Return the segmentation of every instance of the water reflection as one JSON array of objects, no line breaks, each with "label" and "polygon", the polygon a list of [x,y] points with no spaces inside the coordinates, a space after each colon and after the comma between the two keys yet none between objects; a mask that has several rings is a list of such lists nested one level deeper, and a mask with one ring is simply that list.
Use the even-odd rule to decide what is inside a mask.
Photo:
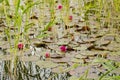
[{"label": "water reflection", "polygon": [[0,73],[0,80],[68,80],[68,76],[69,77],[67,73],[63,73],[59,74],[53,73],[51,69],[49,68],[41,68],[38,66],[34,64],[36,63],[29,61],[30,62],[25,62],[17,60],[15,63],[14,61],[15,65],[13,65],[11,60],[7,60],[9,61],[1,61],[0,64],[0,70],[1,68]]}]

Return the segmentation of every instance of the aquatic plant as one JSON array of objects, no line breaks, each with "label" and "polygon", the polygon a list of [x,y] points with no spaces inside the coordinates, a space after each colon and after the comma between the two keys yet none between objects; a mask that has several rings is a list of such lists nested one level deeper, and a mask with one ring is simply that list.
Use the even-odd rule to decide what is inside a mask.
[{"label": "aquatic plant", "polygon": [[66,52],[67,51],[67,47],[63,45],[64,46],[60,46],[60,51],[62,52]]},{"label": "aquatic plant", "polygon": [[45,55],[46,58],[50,58],[50,53],[46,52]]}]

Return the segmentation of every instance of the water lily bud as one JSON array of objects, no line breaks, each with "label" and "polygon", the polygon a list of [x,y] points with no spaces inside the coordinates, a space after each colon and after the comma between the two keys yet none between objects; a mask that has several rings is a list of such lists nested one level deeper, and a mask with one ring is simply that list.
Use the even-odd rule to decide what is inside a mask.
[{"label": "water lily bud", "polygon": [[73,18],[73,16],[69,16],[69,20],[72,20]]},{"label": "water lily bud", "polygon": [[61,53],[62,52],[66,52],[67,51],[67,47],[63,45],[64,46],[60,46]]},{"label": "water lily bud", "polygon": [[21,50],[22,50],[24,45],[21,43],[18,44],[18,49]]},{"label": "water lily bud", "polygon": [[58,5],[58,8],[59,10],[62,9],[62,5]]},{"label": "water lily bud", "polygon": [[50,58],[50,54],[47,52],[45,55],[46,58]]}]

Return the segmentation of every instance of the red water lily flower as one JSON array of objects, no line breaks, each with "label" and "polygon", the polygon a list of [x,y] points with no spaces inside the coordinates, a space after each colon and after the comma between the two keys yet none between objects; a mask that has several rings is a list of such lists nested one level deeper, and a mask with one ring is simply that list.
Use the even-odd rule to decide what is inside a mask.
[{"label": "red water lily flower", "polygon": [[72,14],[70,17],[69,15],[69,20],[72,20],[73,18]]},{"label": "red water lily flower", "polygon": [[46,58],[50,58],[50,53],[46,52],[45,56]]},{"label": "red water lily flower", "polygon": [[61,53],[62,52],[66,52],[67,51],[67,47],[63,45],[64,46],[60,46]]},{"label": "red water lily flower", "polygon": [[18,49],[21,50],[22,50],[24,45],[21,43],[18,44]]},{"label": "red water lily flower", "polygon": [[62,5],[58,5],[58,8],[59,10],[62,9]]}]

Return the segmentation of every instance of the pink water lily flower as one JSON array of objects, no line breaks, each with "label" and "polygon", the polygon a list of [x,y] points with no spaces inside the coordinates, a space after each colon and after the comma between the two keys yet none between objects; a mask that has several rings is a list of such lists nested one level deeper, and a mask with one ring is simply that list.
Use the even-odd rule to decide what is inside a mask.
[{"label": "pink water lily flower", "polygon": [[64,46],[60,46],[61,53],[62,52],[66,52],[67,51],[67,47],[63,45]]},{"label": "pink water lily flower", "polygon": [[62,9],[62,5],[58,5],[58,9],[61,10]]},{"label": "pink water lily flower", "polygon": [[70,17],[69,15],[69,20],[72,20],[73,18],[72,14]]},{"label": "pink water lily flower", "polygon": [[18,49],[21,50],[22,50],[24,45],[21,43],[18,44]]},{"label": "pink water lily flower", "polygon": [[50,58],[50,53],[46,52],[45,56],[46,58]]}]

